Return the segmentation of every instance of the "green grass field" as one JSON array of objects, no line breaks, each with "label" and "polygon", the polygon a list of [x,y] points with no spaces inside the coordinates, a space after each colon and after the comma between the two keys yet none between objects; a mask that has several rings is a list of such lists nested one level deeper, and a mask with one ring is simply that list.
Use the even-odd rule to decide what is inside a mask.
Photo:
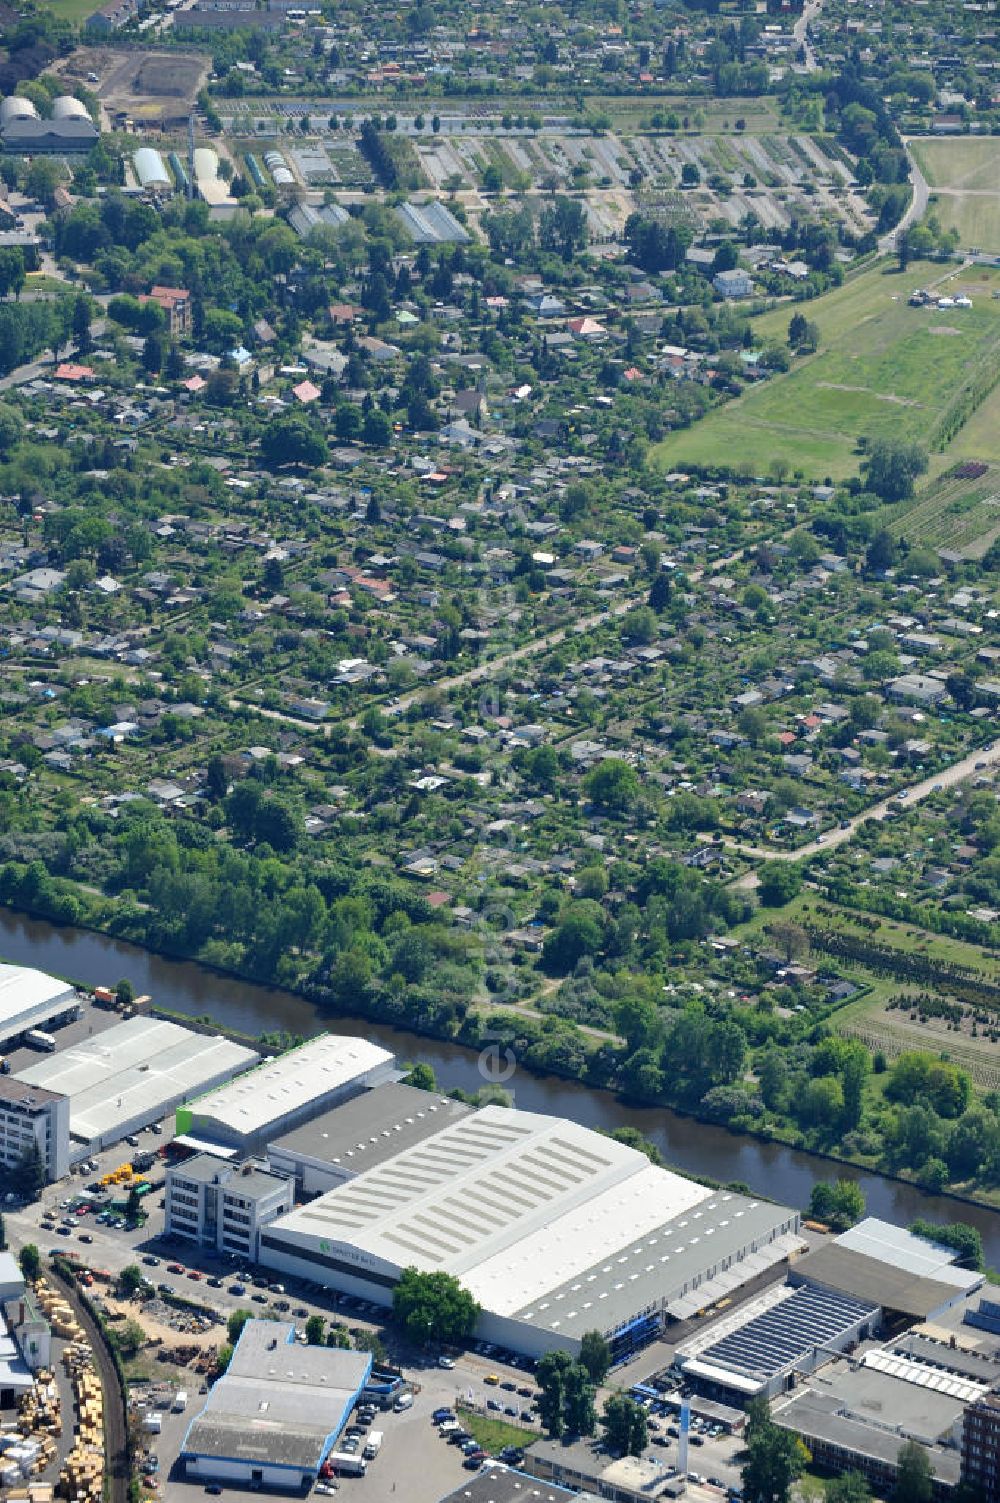
[{"label": "green grass field", "polygon": [[1000,353],[1000,304],[985,295],[992,286],[973,281],[974,307],[962,310],[912,309],[905,300],[915,286],[937,283],[950,293],[969,289],[958,273],[938,264],[913,264],[903,276],[884,262],[806,307],[785,305],[755,320],[757,343],[784,342],[791,313],[801,311],[820,328],[819,353],[797,361],[793,369],[715,411],[689,429],[671,435],[653,450],[650,462],[659,467],[710,466],[734,454],[745,472],[764,476],[779,459],[810,479],[845,478],[856,472],[860,459],[858,438],[888,436],[932,444],[936,426],[970,380],[994,363]]},{"label": "green grass field", "polygon": [[931,208],[945,229],[956,228],[963,248],[977,247],[987,252],[1000,253],[1000,159],[994,141],[988,138],[963,137],[955,139],[923,139],[910,142],[910,148],[932,191]]},{"label": "green grass field", "polygon": [[39,0],[40,8],[51,12],[59,18],[70,22],[75,25],[80,25],[97,10],[101,0]]}]

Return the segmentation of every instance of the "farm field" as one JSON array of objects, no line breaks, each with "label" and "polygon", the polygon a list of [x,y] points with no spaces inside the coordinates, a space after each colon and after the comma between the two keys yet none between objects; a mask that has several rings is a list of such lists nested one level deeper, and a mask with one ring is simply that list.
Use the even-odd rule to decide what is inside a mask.
[{"label": "farm field", "polygon": [[[948,472],[926,486],[914,502],[903,511],[898,508],[887,508],[886,521],[913,545],[953,550],[970,559],[981,558],[1000,534],[1000,468],[993,464],[981,477],[963,478]],[[989,403],[984,403],[967,427],[972,428]]]},{"label": "farm field", "polygon": [[[890,1008],[877,1000],[867,999],[843,1010],[837,1017],[835,1027],[845,1036],[860,1039],[872,1052],[881,1051],[890,1064],[904,1051],[917,1050],[945,1053],[951,1061],[967,1071],[979,1091],[994,1091],[1000,1088],[1000,1042],[995,1042],[980,1029],[973,1037],[970,1023],[965,1019],[958,1032],[939,1017],[922,1019],[905,1008]],[[906,989],[897,987],[895,991],[897,995]]]},{"label": "farm field", "polygon": [[931,208],[946,229],[956,228],[963,249],[976,248],[1000,254],[1000,162],[994,141],[988,138],[961,138],[952,140],[940,139],[910,140],[910,148],[932,191]]},{"label": "farm field", "polygon": [[[959,283],[960,273],[925,264],[910,265],[904,279],[882,263],[807,307],[806,313],[820,327],[819,353],[797,362],[793,369],[715,411],[689,429],[671,435],[654,449],[650,462],[668,468],[714,464],[725,452],[738,453],[749,473],[765,474],[778,459],[812,479],[846,478],[859,467],[859,437],[911,438],[928,444],[969,383],[991,368],[1000,350],[1000,304],[985,296],[990,287],[972,279]],[[913,286],[947,282],[948,294],[970,289],[975,306],[967,309],[910,308],[905,300]],[[755,325],[760,342],[783,342],[792,309],[786,305],[761,317]]]}]

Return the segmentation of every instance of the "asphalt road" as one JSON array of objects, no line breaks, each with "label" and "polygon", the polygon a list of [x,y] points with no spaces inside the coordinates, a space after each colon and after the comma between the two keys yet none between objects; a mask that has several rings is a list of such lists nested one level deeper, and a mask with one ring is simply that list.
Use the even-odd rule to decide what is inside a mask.
[{"label": "asphalt road", "polygon": [[909,148],[909,142],[905,137],[903,143],[906,150],[910,168],[909,179],[914,190],[910,204],[899,223],[879,240],[879,251],[890,253],[896,249],[898,235],[923,218],[929,201],[930,188]]},{"label": "asphalt road", "polygon": [[800,16],[794,24],[793,33],[797,50],[800,46],[804,50],[805,58],[804,69],[809,73],[816,71],[818,67],[814,52],[808,37],[808,28],[811,22],[818,14],[822,7],[822,0],[807,0]]}]

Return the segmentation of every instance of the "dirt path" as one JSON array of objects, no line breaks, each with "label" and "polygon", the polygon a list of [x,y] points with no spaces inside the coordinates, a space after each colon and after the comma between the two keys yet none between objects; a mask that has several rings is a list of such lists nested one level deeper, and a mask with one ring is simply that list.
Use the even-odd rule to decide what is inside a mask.
[{"label": "dirt path", "polygon": [[[724,838],[722,843],[728,848],[750,857],[763,860],[798,861],[829,852],[852,838],[857,829],[868,820],[882,821],[899,805],[897,800],[903,799],[902,807],[908,808],[920,802],[934,792],[957,785],[978,770],[983,770],[1000,764],[1000,739],[987,747],[971,752],[949,767],[893,795],[855,816],[841,827],[823,834],[804,846],[791,851],[773,847],[743,843],[731,838]],[[739,885],[746,887],[757,886],[755,874],[747,874],[739,880]]]}]

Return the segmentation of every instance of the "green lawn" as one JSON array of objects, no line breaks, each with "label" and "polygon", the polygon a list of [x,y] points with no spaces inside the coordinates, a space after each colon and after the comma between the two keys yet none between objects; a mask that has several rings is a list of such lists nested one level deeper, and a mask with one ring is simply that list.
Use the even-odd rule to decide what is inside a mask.
[{"label": "green lawn", "polygon": [[1000,193],[1000,158],[993,138],[961,137],[952,139],[927,138],[909,141],[910,149],[931,188],[943,187],[987,190]]},{"label": "green lawn", "polygon": [[57,17],[77,25],[81,24],[98,9],[102,0],[39,0],[39,8],[43,10],[49,10]]},{"label": "green lawn", "polygon": [[963,137],[956,139],[921,139],[910,143],[913,154],[932,190],[931,209],[945,228],[954,228],[958,231],[962,248],[976,247],[990,253],[1000,253],[1000,156],[992,139]]},{"label": "green lawn", "polygon": [[914,286],[938,281],[950,294],[958,290],[957,274],[940,265],[913,264],[902,277],[884,261],[847,284],[801,309],[785,304],[754,321],[758,343],[783,341],[792,312],[801,311],[819,326],[820,344],[817,354],[798,360],[789,373],[772,379],[712,413],[691,428],[671,435],[652,451],[652,464],[670,469],[713,464],[735,455],[746,472],[763,476],[778,459],[812,479],[845,478],[857,471],[860,458],[858,438],[888,436],[932,444],[935,426],[966,383],[996,359],[1000,349],[1000,306],[976,283],[973,309],[941,311],[909,308],[906,298]]},{"label": "green lawn", "polygon": [[456,1406],[456,1414],[465,1430],[489,1453],[495,1456],[506,1446],[525,1447],[538,1437],[535,1432],[489,1415],[480,1414],[463,1406]]}]

